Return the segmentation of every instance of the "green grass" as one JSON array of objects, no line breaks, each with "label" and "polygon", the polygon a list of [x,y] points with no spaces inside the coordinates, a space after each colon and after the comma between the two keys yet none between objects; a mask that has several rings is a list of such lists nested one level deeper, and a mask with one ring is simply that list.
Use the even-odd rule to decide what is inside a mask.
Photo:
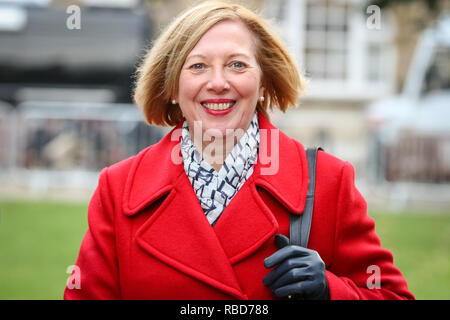
[{"label": "green grass", "polygon": [[[69,275],[66,272],[67,268],[75,263],[81,241],[87,228],[86,214],[87,203],[78,204],[43,201],[8,202],[2,201],[0,205],[0,299],[62,299],[63,291]],[[418,299],[450,299],[450,213],[443,215],[433,215],[421,213],[389,214],[377,212],[370,215],[376,220],[376,230],[381,239],[383,246],[394,253],[394,262],[400,269],[407,280],[409,288]]]},{"label": "green grass", "polygon": [[0,206],[0,299],[62,299],[64,288],[69,275],[65,273],[69,265],[74,265],[81,241],[87,228],[86,214],[87,204],[67,204],[51,202],[2,202]]},{"label": "green grass", "polygon": [[450,299],[450,212],[446,214],[435,215],[415,213],[391,214],[371,214],[376,223],[376,231],[380,238],[382,246],[390,250],[394,256],[394,264],[399,267],[408,282],[408,286],[411,292],[415,295],[416,299]]}]

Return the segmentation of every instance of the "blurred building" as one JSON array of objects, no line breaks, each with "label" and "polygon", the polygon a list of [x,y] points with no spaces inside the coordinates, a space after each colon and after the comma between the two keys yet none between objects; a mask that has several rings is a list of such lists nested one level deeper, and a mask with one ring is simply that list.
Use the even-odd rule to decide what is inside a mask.
[{"label": "blurred building", "polygon": [[264,13],[279,24],[280,31],[298,62],[299,67],[308,79],[308,86],[305,96],[301,98],[299,107],[285,116],[281,116],[280,126],[290,135],[297,138],[306,145],[321,145],[328,151],[344,159],[351,161],[357,168],[358,176],[363,175],[367,157],[365,107],[368,102],[393,94],[396,89],[396,69],[397,51],[395,45],[396,28],[392,16],[386,12],[366,12],[368,2],[353,0],[282,0],[278,1],[265,1]]},{"label": "blurred building", "polygon": [[132,79],[136,64],[153,35],[152,23],[145,2],[134,0],[111,1],[101,0],[68,1],[30,0],[12,1],[0,0],[0,14],[3,18],[0,24],[0,100],[16,105],[23,101],[38,100],[106,102],[131,103]]}]

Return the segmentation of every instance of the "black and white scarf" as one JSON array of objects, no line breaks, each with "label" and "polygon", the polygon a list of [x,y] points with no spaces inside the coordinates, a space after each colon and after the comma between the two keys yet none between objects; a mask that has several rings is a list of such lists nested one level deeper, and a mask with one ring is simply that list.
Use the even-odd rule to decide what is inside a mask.
[{"label": "black and white scarf", "polygon": [[245,133],[227,156],[219,172],[216,172],[212,166],[204,160],[196,148],[190,137],[188,124],[185,120],[182,128],[181,147],[181,151],[183,159],[185,173],[186,173],[209,222],[213,226],[232,199],[242,186],[252,174],[254,165],[257,161],[260,138],[257,114],[256,112],[249,126]]}]

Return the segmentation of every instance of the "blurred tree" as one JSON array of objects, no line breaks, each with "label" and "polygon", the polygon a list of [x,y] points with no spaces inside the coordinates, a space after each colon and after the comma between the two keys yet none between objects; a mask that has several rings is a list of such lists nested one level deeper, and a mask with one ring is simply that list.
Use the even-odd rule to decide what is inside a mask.
[{"label": "blurred tree", "polygon": [[401,89],[405,80],[412,56],[415,50],[418,38],[424,29],[433,25],[441,14],[445,12],[450,12],[450,0],[366,0],[367,6],[372,5],[377,5],[383,11],[389,11],[392,15],[395,21],[396,29],[395,41],[398,54],[397,65],[397,89]]},{"label": "blurred tree", "polygon": [[435,11],[439,9],[439,2],[445,2],[441,0],[369,0],[370,4],[379,6],[382,9],[393,5],[404,4],[415,2],[423,2],[425,6],[427,6],[430,11]]},{"label": "blurred tree", "polygon": [[429,23],[433,23],[436,19],[441,13],[450,11],[450,0],[368,0],[368,5],[376,5],[382,9],[395,9],[405,10],[405,8],[421,8],[425,11],[425,15],[420,20],[415,22],[420,22],[422,28],[427,26]]},{"label": "blurred tree", "polygon": [[[141,0],[147,2],[149,8],[158,30],[163,30],[173,19],[177,15],[184,10],[206,0]],[[272,0],[224,0],[231,2],[241,4],[249,8],[259,10],[262,6],[265,1],[274,1]]]}]

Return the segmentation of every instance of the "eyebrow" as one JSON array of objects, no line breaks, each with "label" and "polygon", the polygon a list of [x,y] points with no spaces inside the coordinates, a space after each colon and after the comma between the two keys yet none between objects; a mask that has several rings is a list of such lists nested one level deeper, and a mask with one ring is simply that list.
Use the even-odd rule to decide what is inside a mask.
[{"label": "eyebrow", "polygon": [[[244,57],[242,58],[250,59],[250,58],[247,54],[243,53],[233,53],[228,56],[228,59],[238,57]],[[206,59],[207,57],[205,55],[199,54],[193,54],[195,55],[191,55],[186,58],[186,61],[191,59],[196,58]]]}]

